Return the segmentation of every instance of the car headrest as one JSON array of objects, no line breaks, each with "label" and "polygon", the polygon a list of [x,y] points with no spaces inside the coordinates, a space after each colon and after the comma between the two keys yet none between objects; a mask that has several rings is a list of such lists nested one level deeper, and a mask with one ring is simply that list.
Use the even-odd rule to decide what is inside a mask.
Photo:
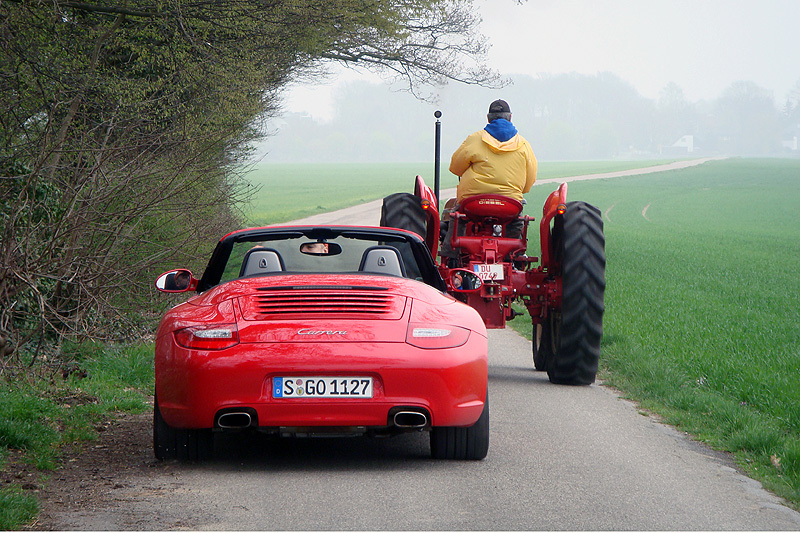
[{"label": "car headrest", "polygon": [[239,277],[244,277],[259,274],[263,274],[273,272],[280,272],[285,270],[282,258],[277,251],[271,249],[255,248],[248,251],[245,255],[240,272]]},{"label": "car headrest", "polygon": [[399,252],[396,248],[389,246],[373,246],[366,249],[364,253],[358,271],[379,273],[401,277],[405,277],[406,274],[402,259]]}]

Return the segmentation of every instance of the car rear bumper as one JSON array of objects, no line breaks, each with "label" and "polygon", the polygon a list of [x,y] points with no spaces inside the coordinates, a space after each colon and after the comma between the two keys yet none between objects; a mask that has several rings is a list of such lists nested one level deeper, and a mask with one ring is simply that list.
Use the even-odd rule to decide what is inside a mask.
[{"label": "car rear bumper", "polygon": [[[185,349],[171,342],[169,347],[160,345],[156,359],[156,386],[161,413],[166,423],[177,428],[219,428],[218,418],[221,413],[249,412],[259,428],[350,427],[374,428],[392,426],[393,408],[405,408],[427,413],[429,426],[470,426],[480,418],[486,396],[488,367],[486,338],[472,333],[466,343],[456,348],[426,350],[403,343],[264,343],[242,344],[221,351],[202,351]],[[275,398],[272,391],[274,378],[287,376],[370,376],[373,382],[373,396],[369,398]]]}]

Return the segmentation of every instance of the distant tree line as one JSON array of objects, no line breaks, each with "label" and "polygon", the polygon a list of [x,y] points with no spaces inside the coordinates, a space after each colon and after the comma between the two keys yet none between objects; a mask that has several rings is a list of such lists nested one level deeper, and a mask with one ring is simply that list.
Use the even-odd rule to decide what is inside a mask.
[{"label": "distant tree line", "polygon": [[[630,84],[613,74],[582,75],[573,73],[543,77],[514,76],[514,83],[499,90],[453,84],[442,88],[436,103],[422,103],[406,95],[393,92],[390,87],[361,82],[352,83],[339,91],[333,120],[321,123],[306,115],[291,112],[273,124],[276,132],[259,147],[266,161],[424,161],[433,158],[433,110],[442,109],[443,150],[448,157],[468,133],[482,128],[489,102],[496,98],[505,98],[511,105],[515,125],[531,141],[538,158],[545,160],[628,158],[707,154],[758,156],[799,156],[783,143],[800,136],[800,82],[782,104],[775,102],[771,93],[752,82],[735,82],[713,101],[690,102],[676,83],[667,84],[656,101],[643,97]],[[693,152],[673,145],[684,136],[693,136]]]},{"label": "distant tree line", "polygon": [[138,332],[136,320],[150,324],[154,276],[177,263],[202,271],[203,259],[216,238],[240,224],[236,207],[250,192],[240,173],[252,141],[260,136],[264,120],[277,114],[279,92],[291,80],[316,77],[326,62],[362,65],[394,76],[415,93],[426,84],[455,80],[481,85],[496,83],[497,76],[483,66],[485,42],[479,34],[471,0],[214,0],[128,0],[119,3],[64,0],[7,0],[0,3],[0,375],[8,365],[33,364],[65,338],[117,338]]}]

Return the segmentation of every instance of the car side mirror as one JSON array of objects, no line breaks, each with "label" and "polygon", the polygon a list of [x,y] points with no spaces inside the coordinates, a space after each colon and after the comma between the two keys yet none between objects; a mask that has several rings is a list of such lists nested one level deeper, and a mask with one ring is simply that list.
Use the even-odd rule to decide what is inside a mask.
[{"label": "car side mirror", "polygon": [[174,293],[187,292],[196,289],[199,280],[195,279],[189,269],[177,269],[165,273],[158,277],[155,283],[156,288],[161,292]]},{"label": "car side mirror", "polygon": [[453,290],[457,292],[473,292],[479,290],[483,283],[480,277],[474,272],[464,269],[455,269],[450,272],[449,282]]}]

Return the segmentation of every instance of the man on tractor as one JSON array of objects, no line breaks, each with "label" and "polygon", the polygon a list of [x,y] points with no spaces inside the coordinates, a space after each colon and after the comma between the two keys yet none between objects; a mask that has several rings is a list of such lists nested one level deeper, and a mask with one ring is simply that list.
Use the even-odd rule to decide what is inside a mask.
[{"label": "man on tractor", "polygon": [[599,362],[605,287],[605,241],[602,216],[599,208],[582,201],[567,202],[567,183],[563,183],[546,198],[538,227],[539,257],[525,256],[528,234],[533,217],[521,216],[523,195],[531,189],[536,177],[537,163],[531,147],[512,125],[510,108],[505,100],[497,100],[490,105],[487,126],[467,138],[453,155],[449,170],[459,176],[458,197],[448,201],[441,214],[448,227],[446,237],[439,247],[443,225],[439,223],[438,196],[417,175],[413,193],[395,193],[384,198],[380,226],[406,229],[423,237],[432,256],[439,251],[442,258],[437,267],[449,293],[472,307],[480,314],[488,328],[504,328],[507,321],[520,314],[511,304],[516,301],[526,307],[533,326],[532,356],[535,369],[547,371],[550,382],[574,385],[589,385],[595,381]]},{"label": "man on tractor", "polygon": [[[537,172],[537,161],[529,142],[520,135],[511,121],[512,115],[509,105],[506,101],[498,99],[490,104],[487,119],[488,123],[484,129],[469,135],[452,156],[449,170],[459,177],[456,205],[448,204],[444,212],[452,212],[468,197],[481,194],[497,194],[522,201],[524,193],[529,192],[535,181]],[[517,238],[521,235],[523,224],[521,220],[515,220],[506,225],[506,237]],[[448,223],[447,234],[442,245],[441,255],[445,257],[453,257],[454,252],[451,248],[452,225]]]}]

